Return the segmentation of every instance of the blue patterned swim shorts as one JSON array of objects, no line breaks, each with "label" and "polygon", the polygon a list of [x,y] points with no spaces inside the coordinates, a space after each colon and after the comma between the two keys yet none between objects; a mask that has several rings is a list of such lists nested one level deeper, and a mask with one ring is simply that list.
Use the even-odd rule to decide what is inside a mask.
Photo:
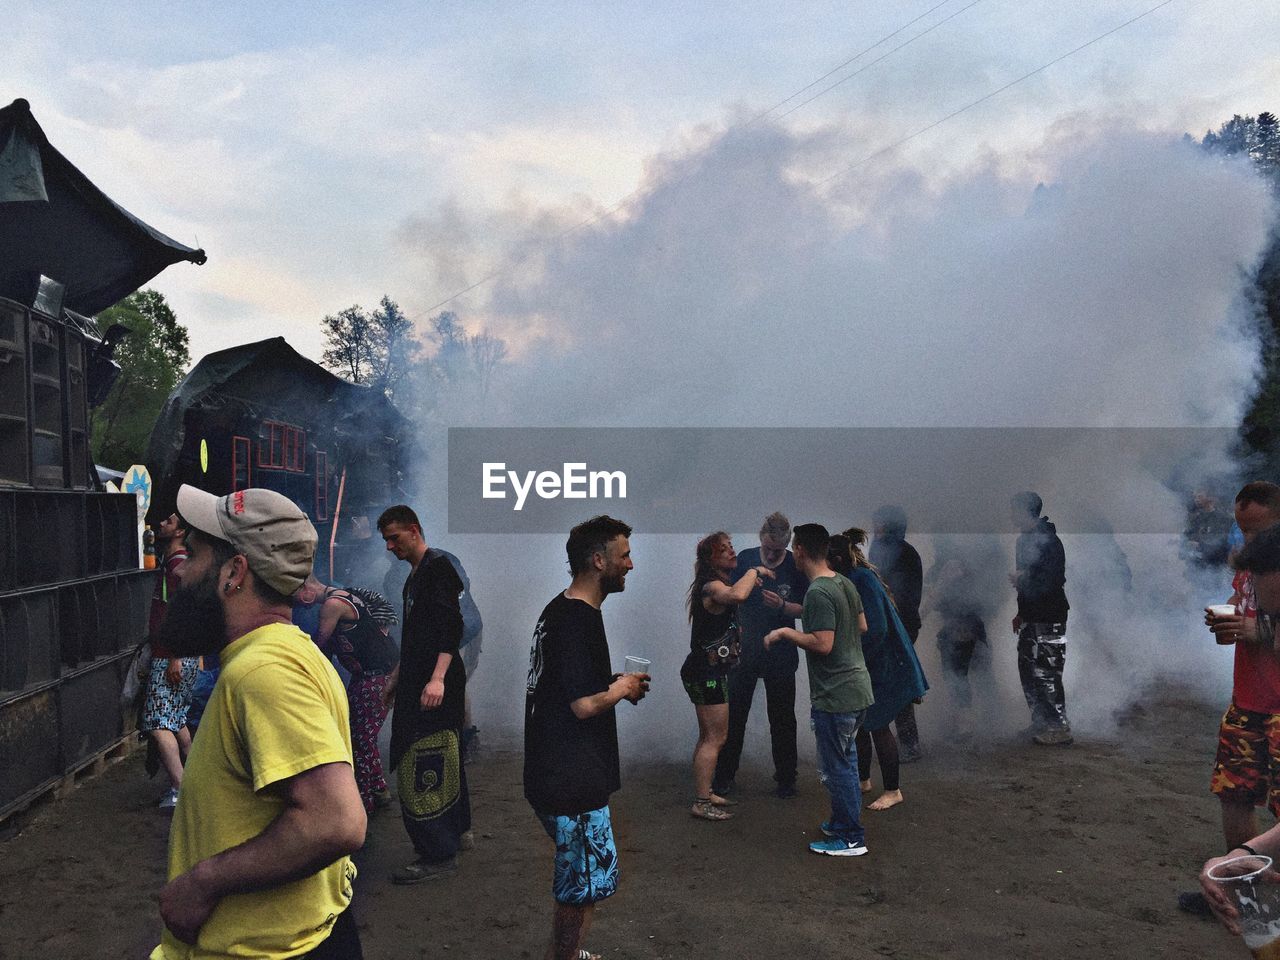
[{"label": "blue patterned swim shorts", "polygon": [[556,844],[552,894],[557,902],[574,905],[588,905],[610,897],[616,892],[618,880],[617,852],[614,841],[609,808],[607,806],[574,816],[537,815],[545,831]]}]

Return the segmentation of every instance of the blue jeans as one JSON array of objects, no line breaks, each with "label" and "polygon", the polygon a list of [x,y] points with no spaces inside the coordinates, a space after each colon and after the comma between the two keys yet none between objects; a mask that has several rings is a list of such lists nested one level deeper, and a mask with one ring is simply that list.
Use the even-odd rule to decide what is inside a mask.
[{"label": "blue jeans", "polygon": [[834,836],[859,845],[864,842],[865,832],[860,822],[862,800],[856,760],[855,738],[866,712],[832,713],[811,708],[811,726],[815,734],[820,779],[829,792],[831,800],[831,818],[827,827]]}]

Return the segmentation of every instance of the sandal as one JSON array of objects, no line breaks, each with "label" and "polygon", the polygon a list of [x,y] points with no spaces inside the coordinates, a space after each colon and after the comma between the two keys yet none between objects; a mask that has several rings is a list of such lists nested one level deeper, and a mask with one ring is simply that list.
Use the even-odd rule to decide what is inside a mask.
[{"label": "sandal", "polygon": [[710,799],[696,799],[690,813],[696,818],[714,821],[725,821],[733,818],[734,814],[714,805]]},{"label": "sandal", "polygon": [[739,805],[738,801],[718,795],[713,793],[708,801],[712,806],[720,808],[723,807],[731,807]]},{"label": "sandal", "polygon": [[578,956],[578,960],[602,960],[601,955],[591,953],[584,948],[579,950]]}]

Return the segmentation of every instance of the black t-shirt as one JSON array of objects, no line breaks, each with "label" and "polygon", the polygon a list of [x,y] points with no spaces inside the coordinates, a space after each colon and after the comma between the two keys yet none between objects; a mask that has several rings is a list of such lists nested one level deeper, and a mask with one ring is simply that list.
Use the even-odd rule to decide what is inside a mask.
[{"label": "black t-shirt", "polygon": [[[443,729],[461,730],[464,716],[466,674],[458,651],[464,625],[458,599],[464,587],[454,568],[445,557],[427,555],[405,584],[403,627],[398,678],[392,722],[391,762],[395,767],[406,749],[417,739]],[[420,707],[421,692],[432,676],[441,653],[451,653],[453,657],[444,679],[445,691],[443,703],[432,711]]]},{"label": "black t-shirt", "polygon": [[613,675],[601,611],[588,603],[558,594],[543,610],[534,633],[528,674],[525,719],[524,794],[538,813],[573,816],[607,805],[610,794],[620,788],[620,768],[614,708],[582,721],[576,717],[569,705],[574,701],[607,690]]},{"label": "black t-shirt", "polygon": [[[745,664],[762,657],[774,666],[780,668],[789,667],[793,672],[798,666],[798,648],[789,643],[778,643],[769,651],[764,650],[762,640],[767,633],[779,627],[795,627],[795,619],[765,604],[762,593],[765,589],[778,592],[778,586],[785,585],[790,589],[785,599],[787,603],[801,604],[810,581],[798,570],[792,552],[787,550],[782,561],[774,571],[775,579],[765,578],[737,608],[737,617],[742,636],[742,659]],[[738,554],[737,567],[733,576],[735,582],[751,568],[763,564],[760,547],[746,548]]]}]

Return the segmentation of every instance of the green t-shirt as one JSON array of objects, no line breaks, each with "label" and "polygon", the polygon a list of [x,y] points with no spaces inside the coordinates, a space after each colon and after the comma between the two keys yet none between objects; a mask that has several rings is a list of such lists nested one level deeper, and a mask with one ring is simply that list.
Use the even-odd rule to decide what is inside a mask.
[{"label": "green t-shirt", "polygon": [[863,608],[858,592],[850,580],[839,574],[829,577],[820,577],[813,580],[804,596],[802,618],[805,633],[833,630],[835,635],[831,651],[825,656],[806,650],[812,707],[831,713],[847,713],[867,709],[874,701],[871,679],[865,664],[858,621]]}]

